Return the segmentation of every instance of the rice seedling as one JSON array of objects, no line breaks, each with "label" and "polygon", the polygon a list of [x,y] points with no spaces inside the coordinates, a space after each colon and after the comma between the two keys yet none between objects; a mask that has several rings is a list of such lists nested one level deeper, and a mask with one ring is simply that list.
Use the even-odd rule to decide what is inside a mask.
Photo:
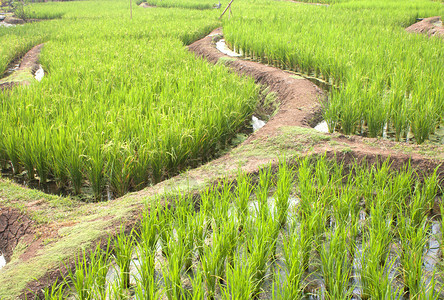
[{"label": "rice seedling", "polygon": [[[283,248],[286,267],[286,279],[284,291],[285,291],[285,299],[301,299],[303,295],[303,291],[304,285],[303,281],[304,270],[308,269],[304,265],[304,257],[306,254],[307,249],[309,249],[310,238],[308,234],[303,233],[302,229],[298,232],[296,232],[295,224],[293,229],[283,238]],[[280,287],[276,287],[277,291],[280,291]],[[279,276],[277,282],[279,285],[280,280]]]},{"label": "rice seedling", "polygon": [[277,217],[279,225],[283,227],[286,225],[289,206],[289,196],[290,196],[292,180],[293,180],[292,170],[288,168],[286,163],[280,162],[279,167],[277,185],[277,189],[274,198],[276,199]]},{"label": "rice seedling", "polygon": [[350,285],[350,281],[352,270],[352,265],[349,259],[349,247],[348,243],[352,243],[356,242],[348,240],[348,229],[346,224],[341,224],[335,228],[333,232],[330,232],[331,235],[328,243],[324,243],[320,248],[320,266],[325,285],[325,294],[328,299],[342,299],[349,298],[352,294],[354,287]]},{"label": "rice seedling", "polygon": [[137,273],[140,276],[135,276],[136,284],[135,294],[138,299],[161,299],[161,292],[157,280],[155,276],[155,252],[150,249],[145,248],[146,245],[139,245],[138,250],[137,259],[139,263],[136,267]]},{"label": "rice seedling", "polygon": [[375,244],[370,243],[363,249],[361,261],[360,279],[361,281],[361,293],[360,295],[362,299],[391,299],[401,297],[402,292],[400,289],[393,286],[393,280],[389,275],[393,268],[394,260],[384,262],[382,266],[379,263],[376,252],[375,254],[370,247]]},{"label": "rice seedling", "polygon": [[188,290],[187,299],[197,300],[202,299],[204,299],[205,295],[205,291],[203,281],[202,270],[198,267],[196,271],[193,273],[193,277],[190,276],[190,280],[192,285],[192,289],[193,290],[189,291]]},{"label": "rice seedling", "polygon": [[248,225],[248,230],[250,238],[246,240],[248,252],[248,259],[252,265],[251,266],[255,271],[253,275],[253,282],[256,288],[255,294],[258,294],[264,281],[270,259],[272,258],[275,250],[276,238],[277,238],[276,231],[280,225],[272,220],[271,216],[267,217],[258,217],[255,221],[251,220]]},{"label": "rice seedling", "polygon": [[254,280],[255,269],[254,269],[252,261],[248,259],[248,255],[243,247],[244,250],[236,252],[235,256],[234,254],[233,264],[227,266],[226,276],[227,280],[227,285],[221,285],[221,290],[222,298],[227,300],[232,299],[246,300],[254,298],[256,297],[255,291],[257,291],[256,283]]},{"label": "rice seedling", "polygon": [[401,272],[404,284],[404,293],[412,297],[417,297],[421,290],[423,270],[422,266],[423,260],[424,248],[427,241],[427,234],[429,231],[429,225],[424,221],[419,224],[416,223],[411,219],[401,214],[399,217],[398,228],[401,245],[401,249],[400,258],[402,267]]},{"label": "rice seedling", "polygon": [[258,216],[262,215],[262,214],[266,215],[268,211],[268,198],[269,190],[272,184],[271,180],[272,180],[271,166],[269,166],[261,169],[259,173],[259,180],[258,185],[256,188],[255,193],[257,198],[258,204],[257,212]]},{"label": "rice seedling", "polygon": [[248,203],[249,203],[250,196],[252,192],[251,180],[250,177],[239,170],[237,178],[237,185],[236,196],[234,202],[236,207],[237,217],[239,221],[241,230],[245,225],[245,223],[249,215]]},{"label": "rice seedling", "polygon": [[174,237],[168,238],[168,254],[166,257],[166,262],[162,267],[163,275],[165,286],[165,294],[169,300],[178,299],[184,299],[186,295],[181,279],[181,272],[184,262],[187,249],[181,242],[179,235],[177,241]]},{"label": "rice seedling", "polygon": [[207,299],[215,299],[216,293],[216,284],[222,277],[224,273],[225,261],[227,253],[226,250],[227,245],[224,242],[223,235],[223,231],[218,227],[213,228],[212,241],[212,245],[205,245],[203,249],[203,256],[201,259],[202,272],[206,290]]},{"label": "rice seedling", "polygon": [[62,300],[66,298],[66,287],[62,284],[64,283],[60,283],[56,280],[50,287],[44,289],[43,292],[43,299],[41,300]]},{"label": "rice seedling", "polygon": [[130,265],[135,244],[132,232],[130,234],[126,234],[122,225],[119,233],[114,241],[114,258],[116,262],[117,267],[116,271],[119,275],[119,285],[121,289],[128,289],[130,286]]},{"label": "rice seedling", "polygon": [[[96,287],[100,290],[102,289],[101,283],[103,278],[100,276],[103,268],[107,271],[106,263],[101,256],[100,248],[96,248],[96,251],[92,253],[92,255],[89,262],[87,252],[83,249],[81,256],[79,256],[75,262],[75,272],[68,268],[68,274],[65,280],[65,284],[72,286],[74,295],[76,299],[83,300],[93,299],[96,295]],[[96,285],[96,277],[98,281]]]}]

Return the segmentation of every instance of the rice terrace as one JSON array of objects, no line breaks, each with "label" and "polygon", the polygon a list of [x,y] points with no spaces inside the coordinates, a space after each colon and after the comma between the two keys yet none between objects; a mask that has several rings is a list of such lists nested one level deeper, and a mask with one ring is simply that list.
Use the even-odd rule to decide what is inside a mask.
[{"label": "rice terrace", "polygon": [[36,1],[0,0],[0,299],[211,299],[444,299],[444,1],[438,0],[150,0]]}]

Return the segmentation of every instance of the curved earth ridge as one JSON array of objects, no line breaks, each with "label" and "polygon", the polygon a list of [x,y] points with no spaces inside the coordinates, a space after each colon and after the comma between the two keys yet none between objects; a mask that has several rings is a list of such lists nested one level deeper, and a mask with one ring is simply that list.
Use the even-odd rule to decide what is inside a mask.
[{"label": "curved earth ridge", "polygon": [[[7,77],[0,80],[0,91],[10,88],[17,85],[30,85],[32,80],[31,78],[34,73],[39,69],[39,59],[40,53],[44,45],[45,44],[40,44],[35,46],[25,54],[17,70]],[[26,78],[18,78],[18,74],[25,74]]]},{"label": "curved earth ridge", "polygon": [[[81,249],[74,245],[82,245],[89,249],[95,248],[95,242],[102,241],[110,235],[116,234],[123,222],[128,231],[137,224],[141,216],[141,211],[145,205],[161,196],[167,202],[168,196],[177,193],[190,193],[197,194],[203,188],[226,178],[234,180],[240,167],[244,172],[255,174],[266,164],[276,168],[278,164],[278,157],[284,157],[293,162],[297,157],[321,155],[326,154],[327,158],[344,162],[346,166],[356,161],[365,161],[369,164],[380,162],[390,158],[393,169],[399,169],[409,163],[416,169],[429,173],[437,168],[440,173],[441,187],[444,176],[444,147],[433,146],[429,149],[423,146],[398,144],[399,143],[355,136],[348,137],[340,134],[322,134],[310,128],[308,124],[310,119],[319,108],[318,99],[323,96],[323,92],[306,79],[295,78],[291,73],[250,61],[234,60],[216,50],[212,42],[214,35],[222,33],[220,28],[208,36],[190,45],[189,50],[213,63],[223,62],[234,71],[247,76],[253,76],[257,83],[268,85],[271,91],[275,91],[281,104],[279,111],[264,127],[253,134],[243,143],[225,155],[201,167],[189,171],[141,191],[108,202],[91,204],[78,204],[85,215],[72,217],[77,209],[71,211],[67,209],[66,220],[40,225],[39,232],[51,231],[51,243],[47,243],[47,236],[43,235],[32,241],[33,246],[24,250],[20,264],[30,267],[39,268],[39,263],[51,259],[44,255],[63,243],[70,246],[64,260],[70,259],[63,268],[61,261],[53,261],[38,277],[31,273],[26,279],[20,278],[21,298],[33,299],[37,293],[41,293],[41,289],[49,285],[66,273],[66,267],[74,268],[73,260]],[[51,205],[43,200],[30,203],[24,207],[24,213],[51,213]],[[18,283],[12,269],[7,266],[1,271],[8,280],[0,284],[5,290]],[[85,228],[94,229],[100,233],[92,237],[78,237],[79,231]],[[0,292],[0,298],[16,298],[17,295],[5,295]]]}]

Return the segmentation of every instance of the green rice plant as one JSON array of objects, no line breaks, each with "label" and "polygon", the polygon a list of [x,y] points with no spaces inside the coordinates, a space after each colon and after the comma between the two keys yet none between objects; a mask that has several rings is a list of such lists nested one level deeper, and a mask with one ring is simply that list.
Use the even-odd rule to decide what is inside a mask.
[{"label": "green rice plant", "polygon": [[376,203],[376,205],[371,207],[370,214],[370,219],[368,229],[363,236],[363,248],[361,256],[361,262],[360,277],[362,286],[361,291],[361,298],[366,299],[370,298],[384,299],[388,299],[387,295],[392,293],[392,280],[388,277],[395,261],[389,259],[390,246],[393,240],[392,228],[391,224],[393,219],[390,215],[386,216],[384,208],[384,200],[379,199]]},{"label": "green rice plant", "polygon": [[391,107],[390,110],[390,114],[391,124],[393,125],[395,132],[395,137],[396,141],[400,141],[401,137],[407,136],[407,130],[409,126],[409,119],[410,111],[408,101],[405,96],[401,90],[393,90],[392,88],[390,96],[390,103]]},{"label": "green rice plant", "polygon": [[272,179],[271,166],[270,166],[262,168],[259,172],[259,180],[258,185],[255,191],[258,203],[258,215],[265,214],[268,212],[268,198],[269,190],[272,184]]},{"label": "green rice plant", "polygon": [[308,233],[305,233],[301,230],[298,234],[294,227],[283,239],[283,249],[286,268],[286,279],[285,286],[286,299],[302,299],[304,284],[303,282],[304,278],[303,276],[306,269],[304,266],[304,257],[306,254],[307,249],[309,249],[310,238]]},{"label": "green rice plant", "polygon": [[438,273],[437,275],[435,270],[431,277],[430,283],[421,285],[421,289],[417,296],[411,298],[416,299],[421,299],[428,300],[439,299],[443,289],[443,285],[439,286],[439,283],[437,283],[437,279]]},{"label": "green rice plant", "polygon": [[226,276],[227,280],[227,285],[220,285],[221,290],[222,298],[226,300],[233,299],[246,300],[254,298],[258,295],[254,292],[257,291],[256,283],[254,280],[254,274],[256,270],[253,268],[254,263],[249,259],[244,247],[241,248],[244,250],[240,250],[234,255],[233,264],[227,266]]},{"label": "green rice plant", "polygon": [[118,270],[116,270],[119,275],[119,285],[121,289],[128,289],[130,286],[130,266],[132,259],[132,255],[134,251],[135,243],[133,235],[133,232],[126,234],[123,226],[121,226],[119,234],[116,237],[113,244],[114,248],[114,257]]},{"label": "green rice plant", "polygon": [[103,300],[107,299],[106,291],[107,279],[107,274],[110,268],[111,262],[111,250],[110,252],[111,241],[112,240],[108,239],[106,247],[103,251],[98,244],[96,248],[92,254],[90,258],[90,263],[94,265],[95,271],[94,270],[95,280],[93,292],[93,298]]},{"label": "green rice plant", "polygon": [[201,259],[204,255],[203,251],[205,243],[205,239],[207,238],[208,234],[208,229],[207,218],[204,211],[201,211],[195,215],[191,222],[193,234],[194,236],[194,244],[198,254],[198,258]]},{"label": "green rice plant", "polygon": [[291,285],[288,285],[287,280],[280,274],[279,270],[273,274],[273,280],[271,294],[272,295],[272,299],[302,299],[300,298],[294,297],[292,293]]},{"label": "green rice plant", "polygon": [[228,222],[231,215],[230,208],[231,203],[234,195],[231,191],[232,187],[233,187],[232,182],[227,179],[225,179],[219,183],[213,195],[214,206],[212,209],[212,218],[213,216],[212,223],[213,221],[212,227],[223,228],[226,222]]},{"label": "green rice plant", "polygon": [[155,251],[159,238],[158,230],[159,232],[158,223],[158,214],[161,213],[159,207],[160,203],[158,202],[155,204],[151,205],[150,209],[146,208],[144,209],[139,233],[137,233],[138,242],[141,247],[146,251],[150,252]]},{"label": "green rice plant", "polygon": [[184,262],[187,249],[181,242],[180,237],[177,240],[171,236],[168,240],[168,254],[166,257],[166,263],[162,265],[162,269],[165,286],[165,294],[169,300],[180,299],[185,299],[186,293],[181,281],[181,272]]},{"label": "green rice plant", "polygon": [[[444,213],[444,201],[442,198],[439,205],[440,209],[440,213],[441,217],[440,222],[441,228],[444,228],[444,217],[443,219]],[[444,232],[441,233],[441,238],[440,245],[441,251],[444,251]]]},{"label": "green rice plant", "polygon": [[421,290],[423,270],[422,266],[423,262],[424,248],[427,242],[429,229],[429,226],[424,219],[421,224],[417,224],[411,219],[401,214],[399,216],[398,229],[401,246],[400,260],[402,269],[400,271],[402,275],[404,286],[404,293],[409,295],[411,297],[417,297]]},{"label": "green rice plant", "polygon": [[403,210],[407,204],[406,200],[410,198],[412,193],[413,183],[413,171],[409,162],[407,166],[403,168],[401,172],[394,174],[391,184],[389,184],[385,190],[387,195],[386,200],[387,198],[386,208],[387,214],[391,214],[396,220],[396,216],[399,212],[399,209]]},{"label": "green rice plant", "polygon": [[114,281],[109,284],[107,290],[107,295],[109,295],[109,298],[119,300],[128,300],[130,299],[128,291],[120,286],[120,282],[118,281]]},{"label": "green rice plant", "polygon": [[[293,3],[279,2],[272,6],[266,1],[258,1],[253,8],[248,3],[240,4],[239,9],[244,13],[234,17],[224,24],[224,36],[228,43],[247,55],[251,54],[279,68],[283,66],[308,75],[326,78],[334,86],[329,96],[329,106],[324,113],[330,131],[338,129],[347,134],[356,132],[356,127],[369,128],[368,135],[375,136],[380,134],[384,123],[393,125],[397,139],[408,131],[409,126],[415,127],[413,123],[423,124],[422,128],[428,128],[428,123],[436,125],[442,117],[442,105],[443,67],[442,58],[437,54],[442,46],[440,40],[427,39],[422,35],[406,34],[402,29],[414,23],[418,16],[442,15],[443,8],[435,1],[427,1],[417,0],[409,2],[395,0],[379,1],[330,1],[330,7],[299,5]],[[426,137],[426,129],[423,134],[417,134],[420,140]],[[351,23],[347,21],[351,14],[355,18]],[[431,109],[421,109],[429,104]],[[335,28],[326,32],[325,27]],[[427,114],[429,122],[424,122]],[[367,107],[372,109],[363,111]]]},{"label": "green rice plant", "polygon": [[140,277],[135,277],[136,283],[136,294],[139,299],[161,299],[161,292],[157,281],[155,275],[155,252],[151,249],[147,249],[145,244],[139,244],[137,258],[140,264],[136,265],[137,273]]},{"label": "green rice plant", "polygon": [[356,242],[348,240],[348,226],[343,224],[335,228],[333,232],[330,231],[331,236],[328,242],[323,244],[320,248],[320,263],[321,271],[325,284],[325,294],[327,299],[345,299],[351,297],[353,290],[353,286],[350,285],[350,280],[352,273],[352,265],[349,259],[349,247],[348,243],[352,243]]},{"label": "green rice plant", "polygon": [[437,194],[439,185],[438,184],[438,179],[437,168],[435,168],[434,172],[429,176],[424,179],[424,181],[423,185],[421,189],[421,193],[425,200],[425,207],[430,211],[428,212],[432,211],[435,202],[435,198]]},{"label": "green rice plant", "polygon": [[289,206],[289,198],[291,190],[291,186],[293,179],[292,169],[288,167],[285,161],[281,161],[279,165],[279,170],[277,176],[278,176],[277,185],[277,189],[274,197],[276,200],[277,215],[277,219],[280,225],[280,227],[284,227],[286,225]]},{"label": "green rice plant", "polygon": [[32,145],[33,145],[31,141],[29,139],[25,145],[24,143],[20,150],[20,159],[27,174],[27,176],[29,180],[33,180],[35,177],[35,161],[33,153]]},{"label": "green rice plant", "polygon": [[82,255],[77,258],[75,262],[75,272],[68,267],[68,274],[65,279],[65,283],[72,286],[74,294],[76,299],[81,300],[86,300],[93,299],[94,295],[95,278],[95,274],[94,274],[96,270],[94,264],[89,264],[86,250],[82,251]]},{"label": "green rice plant", "polygon": [[372,245],[372,253],[379,263],[379,266],[383,266],[387,261],[389,253],[390,246],[393,240],[392,227],[392,223],[393,217],[390,215],[386,215],[384,209],[384,204],[382,201],[378,201],[376,205],[370,209],[370,219],[368,231],[364,236],[364,240]]},{"label": "green rice plant", "polygon": [[212,241],[212,245],[205,245],[203,249],[203,255],[201,258],[201,262],[202,272],[206,290],[206,295],[207,299],[215,299],[216,293],[216,283],[221,279],[224,272],[225,262],[227,251],[225,247],[228,247],[224,242],[223,231],[219,228],[215,227],[213,230]]},{"label": "green rice plant", "polygon": [[237,185],[236,196],[234,202],[236,209],[237,217],[239,220],[241,230],[245,225],[245,223],[249,215],[248,203],[252,192],[251,179],[248,175],[244,173],[239,170],[237,177]]},{"label": "green rice plant", "polygon": [[[323,117],[327,123],[328,127],[329,133],[333,133],[339,122],[340,110],[340,102],[336,100],[338,99],[335,97],[329,97],[329,101],[327,102],[326,106],[323,111]],[[334,89],[331,93],[335,93]]]},{"label": "green rice plant", "polygon": [[213,210],[215,203],[214,191],[211,190],[209,186],[199,193],[200,199],[200,211],[201,211],[207,216],[212,216]]},{"label": "green rice plant", "polygon": [[108,166],[105,168],[110,172],[106,175],[109,177],[110,186],[116,197],[122,196],[129,190],[132,185],[132,171],[135,167],[136,160],[133,154],[135,152],[130,145],[124,143],[120,144],[113,144],[111,143],[106,146],[112,149],[106,152],[108,155],[107,162]]},{"label": "green rice plant", "polygon": [[254,220],[250,220],[247,228],[250,238],[246,240],[246,244],[248,251],[248,259],[252,265],[251,266],[255,271],[253,275],[253,282],[256,288],[254,293],[258,294],[265,279],[265,276],[268,269],[268,264],[274,253],[277,235],[276,234],[276,229],[279,229],[279,224],[272,220],[271,216],[267,217],[263,218],[259,217]]},{"label": "green rice plant", "polygon": [[[369,137],[375,137],[382,136],[383,132],[384,125],[386,124],[387,119],[388,107],[386,103],[382,102],[374,98],[367,101],[366,117],[365,118],[367,123],[368,129]],[[377,91],[372,93],[377,94]]]},{"label": "green rice plant", "polygon": [[238,245],[239,237],[239,222],[234,218],[232,217],[230,218],[224,222],[223,230],[224,234],[223,238],[226,251],[226,257],[227,265],[233,265],[233,263],[235,251]]},{"label": "green rice plant", "polygon": [[357,193],[349,186],[343,188],[343,190],[340,195],[332,197],[332,215],[334,218],[336,224],[345,224],[349,222],[354,221],[359,215],[359,206]]},{"label": "green rice plant", "polygon": [[422,144],[426,140],[428,139],[431,133],[433,133],[436,125],[436,117],[435,110],[432,103],[428,102],[424,104],[425,103],[421,103],[416,105],[414,109],[411,124],[411,129],[414,135],[415,139],[418,144]]},{"label": "green rice plant", "polygon": [[37,124],[37,130],[31,138],[31,144],[33,149],[32,152],[33,163],[35,167],[37,173],[39,177],[39,184],[46,184],[48,176],[50,172],[50,150],[49,152],[50,146],[50,138],[48,133],[45,129],[41,124]]},{"label": "green rice plant", "polygon": [[159,241],[162,251],[162,255],[166,257],[169,255],[168,250],[169,252],[168,241],[170,237],[173,233],[173,225],[172,227],[173,219],[173,214],[171,210],[172,209],[167,206],[169,205],[165,205],[159,209],[158,215],[157,230],[157,231],[159,235]]},{"label": "green rice plant", "polygon": [[[41,300],[61,300],[66,299],[66,286],[62,283],[58,283],[57,279],[51,286],[44,289],[43,292],[43,299]],[[41,298],[35,297],[39,300]]]},{"label": "green rice plant", "polygon": [[193,273],[193,277],[190,276],[190,280],[192,285],[192,291],[188,291],[187,298],[188,299],[197,300],[204,299],[205,295],[203,280],[202,270],[198,267],[196,271]]},{"label": "green rice plant", "polygon": [[410,203],[407,208],[410,220],[410,225],[416,227],[421,226],[426,221],[427,215],[433,205],[432,201],[434,201],[434,196],[430,202],[430,200],[426,196],[423,192],[419,183],[417,183],[415,187],[414,193],[411,197]]},{"label": "green rice plant", "polygon": [[300,161],[298,171],[298,183],[300,198],[300,203],[298,207],[298,211],[302,219],[306,219],[310,215],[313,210],[312,207],[313,203],[313,199],[317,199],[315,184],[314,179],[312,175],[313,173],[313,169],[309,159],[310,158],[306,157]]},{"label": "green rice plant", "polygon": [[[48,176],[54,175],[59,186],[71,186],[75,193],[92,192],[95,200],[99,200],[107,187],[116,195],[142,188],[214,158],[230,141],[241,128],[256,106],[258,90],[252,79],[242,78],[230,73],[224,66],[213,66],[189,53],[183,46],[202,37],[221,24],[215,19],[216,11],[205,14],[191,10],[185,12],[180,9],[160,10],[154,15],[140,8],[132,21],[124,19],[124,26],[115,19],[127,10],[123,1],[113,1],[105,3],[50,5],[63,19],[0,29],[5,41],[0,52],[0,74],[16,58],[22,56],[37,43],[46,42],[40,60],[47,75],[40,84],[32,84],[29,89],[18,87],[0,95],[1,161],[10,160],[16,174],[21,173],[20,167],[26,164],[30,176],[38,174],[43,184]],[[36,5],[35,15],[50,16],[47,6]],[[109,50],[117,43],[126,43],[128,47]],[[73,22],[79,15],[85,16],[84,22]],[[88,188],[82,189],[84,183]]]},{"label": "green rice plant", "polygon": [[87,164],[86,171],[93,190],[94,199],[99,202],[102,198],[102,194],[105,183],[104,168],[105,170],[105,159],[104,152],[101,148],[100,143],[100,137],[98,137],[91,146],[91,155],[85,157]]},{"label": "green rice plant", "polygon": [[371,242],[366,245],[362,252],[361,261],[360,277],[361,283],[361,292],[360,297],[363,299],[391,299],[401,297],[401,291],[397,288],[393,288],[393,279],[389,275],[393,268],[394,260],[387,261],[380,265],[378,255],[379,254],[372,251],[372,247],[379,245]]},{"label": "green rice plant", "polygon": [[82,170],[83,160],[82,161],[83,152],[81,146],[77,145],[68,149],[66,157],[67,164],[66,168],[67,168],[68,177],[74,190],[74,195],[80,195],[83,182],[83,168]]}]

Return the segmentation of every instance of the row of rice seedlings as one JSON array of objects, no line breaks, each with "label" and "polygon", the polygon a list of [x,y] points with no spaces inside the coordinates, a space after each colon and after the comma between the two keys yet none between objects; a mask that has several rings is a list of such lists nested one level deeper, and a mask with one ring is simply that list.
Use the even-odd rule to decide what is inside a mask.
[{"label": "row of rice seedlings", "polygon": [[396,140],[407,139],[410,131],[417,143],[423,143],[435,130],[442,120],[443,103],[444,96],[442,91],[444,66],[441,53],[442,39],[406,33],[403,26],[408,26],[419,16],[424,17],[444,14],[442,6],[435,2],[420,0],[408,2],[397,0],[389,1],[346,1],[327,7],[295,4],[286,2],[271,3],[264,1],[256,1],[254,8],[247,4],[239,6],[243,13],[224,22],[224,37],[230,45],[253,59],[294,71],[321,78],[338,88],[331,91],[324,115],[331,132],[338,130],[346,134],[362,134],[372,137],[393,135]]},{"label": "row of rice seedlings", "polygon": [[[294,171],[282,160],[274,180],[269,165],[260,171],[256,188],[250,177],[240,172],[235,186],[225,180],[215,187],[200,192],[199,210],[195,208],[195,198],[188,196],[175,196],[170,206],[159,201],[146,211],[138,234],[126,235],[122,229],[112,244],[114,251],[96,250],[88,260],[85,254],[78,262],[76,272],[70,273],[69,280],[78,299],[91,299],[93,294],[99,300],[110,296],[124,300],[129,297],[159,299],[164,296],[169,299],[245,299],[268,297],[275,299],[301,299],[309,294],[328,299],[345,299],[356,295],[356,289],[362,299],[391,299],[395,295],[409,295],[410,299],[428,299],[439,294],[438,285],[440,274],[425,274],[423,268],[424,247],[430,234],[428,216],[432,199],[436,197],[438,180],[436,172],[425,178],[424,183],[417,183],[411,166],[398,172],[390,171],[390,163],[386,161],[372,168],[354,164],[345,176],[343,164],[328,161],[324,155],[315,159],[304,158],[298,161],[298,171]],[[260,205],[264,190],[276,189],[275,194],[290,195],[294,182],[292,177],[297,177],[300,201],[295,212],[289,210],[287,205]],[[287,211],[287,221],[282,224],[282,210]],[[402,286],[398,286],[396,273],[401,274]],[[48,294],[58,295],[58,288],[54,287]],[[109,267],[115,269],[114,280],[109,274]],[[250,204],[251,199],[257,201],[257,206]],[[392,252],[393,247],[398,248],[400,253]]]},{"label": "row of rice seedlings", "polygon": [[[27,89],[14,89],[7,94],[0,94],[2,115],[0,123],[0,160],[4,166],[9,161],[15,175],[20,174],[25,170],[27,180],[33,180],[37,177],[43,186],[48,180],[55,181],[58,186],[76,194],[90,192],[94,201],[107,198],[106,191],[116,197],[174,175],[190,166],[195,166],[215,156],[223,148],[228,146],[231,139],[244,124],[254,108],[258,92],[252,80],[242,79],[219,66],[211,66],[187,52],[183,45],[207,33],[219,24],[210,16],[203,16],[193,11],[186,12],[176,9],[160,11],[154,15],[140,12],[131,20],[116,20],[116,11],[122,13],[126,4],[120,0],[103,3],[103,17],[86,8],[88,18],[83,22],[73,22],[74,15],[70,12],[61,20],[55,20],[39,26],[53,32],[48,38],[41,56],[41,62],[48,74],[42,82]],[[13,32],[26,40],[33,32],[29,29]],[[85,10],[86,3],[68,4],[74,11]],[[116,43],[128,46],[115,48]]]}]

